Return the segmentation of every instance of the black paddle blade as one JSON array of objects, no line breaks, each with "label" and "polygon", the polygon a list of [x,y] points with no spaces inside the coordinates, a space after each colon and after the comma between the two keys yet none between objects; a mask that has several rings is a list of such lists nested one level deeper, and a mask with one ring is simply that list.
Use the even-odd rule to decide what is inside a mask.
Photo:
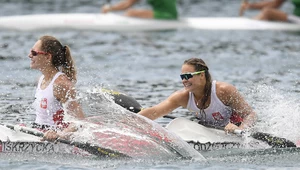
[{"label": "black paddle blade", "polygon": [[267,143],[274,148],[283,148],[292,147],[296,147],[295,143],[294,143],[291,141],[284,138],[276,137],[270,134],[266,133],[259,132],[255,132],[251,134],[251,138],[252,137],[255,139],[263,141]]},{"label": "black paddle blade", "polygon": [[113,92],[112,96],[113,95],[115,103],[123,107],[132,112],[137,113],[142,110],[142,107],[134,98],[121,93],[118,93],[114,94]]}]

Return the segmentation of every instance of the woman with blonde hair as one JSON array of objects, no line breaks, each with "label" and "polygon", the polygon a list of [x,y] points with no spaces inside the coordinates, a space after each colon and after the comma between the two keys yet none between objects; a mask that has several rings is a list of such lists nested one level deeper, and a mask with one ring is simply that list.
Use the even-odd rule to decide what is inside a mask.
[{"label": "woman with blonde hair", "polygon": [[42,75],[39,79],[36,91],[34,104],[35,108],[36,118],[33,127],[43,129],[58,128],[65,128],[69,125],[63,121],[66,113],[76,118],[80,119],[84,118],[84,114],[80,105],[76,100],[76,94],[74,86],[77,80],[75,64],[71,55],[70,49],[68,46],[64,45],[58,40],[55,37],[46,35],[39,38],[32,48],[29,54],[29,58],[31,59],[30,68],[35,69],[41,71]]}]

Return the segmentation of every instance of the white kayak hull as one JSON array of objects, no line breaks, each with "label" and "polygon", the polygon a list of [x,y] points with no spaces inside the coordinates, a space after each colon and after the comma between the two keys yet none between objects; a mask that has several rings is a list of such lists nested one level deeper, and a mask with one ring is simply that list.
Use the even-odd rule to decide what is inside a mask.
[{"label": "white kayak hull", "polygon": [[69,154],[74,154],[84,156],[92,156],[92,155],[85,151],[76,147],[69,145],[61,143],[54,143],[45,141],[41,141],[41,138],[33,135],[28,134],[18,131],[12,130],[4,126],[0,125],[0,153],[32,153],[43,154],[47,153],[52,154],[50,153]]},{"label": "white kayak hull", "polygon": [[12,130],[4,126],[0,125],[0,140],[3,142],[8,141],[12,142],[16,142],[21,141],[26,142],[30,141],[31,142],[40,142],[41,140],[41,138],[39,137],[24,133],[17,131]]},{"label": "white kayak hull", "polygon": [[[173,159],[179,157],[186,159],[196,158],[203,159],[202,155],[197,152],[188,146],[188,144],[176,136],[167,132],[164,128],[159,125],[156,126],[161,130],[154,128],[155,124],[148,125],[144,128],[139,127],[132,129],[129,119],[123,124],[119,123],[118,126],[112,126],[110,122],[102,122],[103,116],[98,117],[89,117],[84,124],[84,128],[80,128],[75,132],[73,133],[71,142],[68,140],[58,139],[56,143],[42,142],[39,136],[43,136],[43,133],[35,129],[17,125],[7,125],[9,124],[0,125],[0,152],[9,153],[17,152],[50,153],[56,153],[73,154],[85,156],[93,156],[109,158],[127,158],[150,159]],[[145,125],[144,117],[137,117],[140,118],[144,118],[141,120],[132,120],[136,124],[137,121],[143,121]],[[130,113],[134,118],[138,115]],[[81,135],[88,132],[88,136]],[[145,129],[152,127],[150,131]]]},{"label": "white kayak hull", "polygon": [[48,29],[73,29],[84,30],[107,31],[154,31],[159,30],[182,29],[220,30],[277,30],[296,31],[300,31],[300,24],[285,23],[277,22],[259,21],[247,18],[237,17],[205,17],[183,18],[175,21],[169,20],[165,20],[143,19],[127,17],[112,13],[106,14],[80,13],[71,13],[67,14],[42,14],[30,15],[8,16],[0,17],[0,29],[4,29],[24,31],[28,31]]},{"label": "white kayak hull", "polygon": [[252,138],[244,138],[238,135],[232,134],[226,134],[224,130],[221,130],[212,128],[208,128],[195,122],[189,120],[185,118],[176,118],[169,123],[166,127],[168,130],[174,133],[187,142],[196,150],[200,152],[203,151],[221,150],[245,148],[252,149],[261,149],[270,148],[270,146],[265,143]]},{"label": "white kayak hull", "polygon": [[15,142],[3,141],[5,142],[0,142],[0,153],[24,153],[49,154],[55,153],[56,154],[72,154],[84,156],[92,156],[92,155],[80,149],[64,144],[58,143],[56,144],[48,142],[25,141],[21,141]]},{"label": "white kayak hull", "polygon": [[212,128],[208,128],[195,122],[189,120],[185,118],[177,118],[173,120],[165,127],[169,130],[175,133],[183,139],[183,140],[188,141],[200,141],[201,143],[205,143],[209,142],[213,143],[218,142],[243,142],[242,138],[236,135],[232,134],[226,134],[224,130],[221,130]]}]

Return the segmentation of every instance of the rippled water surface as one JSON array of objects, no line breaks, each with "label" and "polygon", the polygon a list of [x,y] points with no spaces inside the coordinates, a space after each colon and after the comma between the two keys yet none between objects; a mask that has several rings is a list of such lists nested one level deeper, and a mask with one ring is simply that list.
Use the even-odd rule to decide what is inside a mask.
[{"label": "rippled water surface", "polygon": [[[27,56],[32,46],[39,37],[46,34],[55,36],[71,47],[78,71],[78,79],[77,88],[85,97],[87,91],[97,88],[103,87],[123,92],[135,98],[144,107],[149,107],[165,99],[175,90],[183,88],[179,77],[181,66],[184,60],[193,57],[199,57],[205,60],[214,79],[234,84],[242,93],[258,114],[259,120],[257,127],[267,132],[296,141],[300,139],[299,129],[300,119],[300,83],[299,79],[300,75],[300,34],[296,32],[272,31],[239,31],[179,30],[148,32],[107,32],[64,30],[45,30],[30,32],[21,32],[5,30],[0,30],[0,117],[1,121],[10,123],[27,122],[34,120],[34,116],[31,111],[31,104],[34,98],[35,84],[40,72],[29,68],[30,61]],[[207,156],[208,163],[206,164],[191,161],[157,162],[147,162],[100,160],[92,160],[75,157],[63,157],[59,155],[49,155],[41,157],[34,155],[5,155],[1,154],[0,169],[99,169],[103,168],[114,169],[271,169],[295,169],[299,167],[299,153],[291,153],[282,155],[235,156],[229,157]],[[8,0],[0,2],[2,16],[47,13],[74,13],[79,12],[96,13],[100,11],[100,6],[106,1],[78,0],[67,1],[53,0],[31,0]],[[240,1],[236,0],[227,1],[223,0],[180,0],[178,7],[181,16],[216,16],[237,16]],[[176,116],[189,116],[188,111],[181,109],[177,109],[172,114]],[[163,125],[171,120],[161,118],[155,121]],[[288,11],[293,8],[288,2],[283,6],[283,10]],[[97,112],[87,112],[86,115],[97,115]],[[146,7],[145,2],[140,2],[139,7]],[[97,101],[90,100],[82,103],[97,103]],[[253,11],[246,14],[250,16],[255,15]]]}]

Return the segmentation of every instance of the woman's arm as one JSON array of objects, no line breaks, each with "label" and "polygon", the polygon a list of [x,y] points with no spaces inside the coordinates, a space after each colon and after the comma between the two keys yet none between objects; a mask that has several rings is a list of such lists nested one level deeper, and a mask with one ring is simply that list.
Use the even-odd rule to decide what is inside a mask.
[{"label": "woman's arm", "polygon": [[152,120],[156,119],[165,115],[166,115],[171,112],[177,108],[181,106],[183,106],[182,103],[185,99],[184,97],[184,93],[180,91],[178,91],[174,93],[165,100],[157,105],[154,106],[146,109],[144,109],[137,114],[139,114],[144,116]]},{"label": "woman's arm", "polygon": [[268,0],[257,2],[252,3],[248,3],[248,1],[246,0],[244,0],[241,5],[240,8],[240,16],[242,16],[245,10],[252,9],[261,10],[259,9],[268,8],[277,8],[281,7],[281,5],[287,0]]},{"label": "woman's arm", "polygon": [[241,129],[245,129],[253,126],[255,123],[257,119],[257,115],[256,114],[252,108],[245,100],[243,96],[238,92],[236,88],[234,88],[232,93],[232,97],[230,103],[230,105],[235,112],[243,118],[243,122],[242,123],[239,127]]},{"label": "woman's arm", "polygon": [[65,139],[69,140],[69,137],[73,134],[71,133],[77,131],[77,127],[74,123],[70,123],[72,124],[69,124],[69,126],[61,131],[57,131],[57,132],[53,130],[50,130],[44,133],[44,138],[43,136],[42,141],[46,141],[44,140],[50,141],[54,141],[59,138],[61,139]]},{"label": "woman's arm", "polygon": [[84,118],[84,114],[81,107],[77,101],[76,96],[76,92],[75,88],[73,84],[66,76],[62,75],[63,76],[59,76],[55,81],[54,86],[54,95],[61,103],[66,105],[67,113],[77,118],[82,119]]},{"label": "woman's arm", "polygon": [[[220,98],[224,104],[231,107],[233,111],[243,118],[243,122],[242,123],[238,128],[240,129],[244,129],[252,127],[255,124],[257,117],[256,113],[254,111],[250,105],[246,102],[244,98],[236,88],[232,85],[225,83],[224,83],[219,87],[220,89]],[[227,127],[226,125],[225,129],[231,132],[238,127],[230,125]]]},{"label": "woman's arm", "polygon": [[[76,98],[76,92],[73,84],[65,75],[61,75],[55,80],[54,85],[53,91],[54,95],[61,103],[66,105],[66,111],[69,115],[73,116],[78,119],[82,119],[84,118],[84,114],[81,107],[77,101]],[[65,128],[61,131],[57,131],[50,130],[45,133],[43,138],[42,140],[54,141],[58,138],[65,139],[67,139],[73,134],[71,133],[77,131],[77,127],[75,123],[70,123],[67,128]]]},{"label": "woman's arm", "polygon": [[116,4],[111,6],[107,5],[102,8],[102,13],[106,13],[110,11],[114,11],[123,10],[127,9],[136,3],[139,0],[124,0]]},{"label": "woman's arm", "polygon": [[243,4],[245,9],[256,9],[271,8],[277,8],[281,7],[281,5],[287,0],[267,0],[263,1],[251,3],[245,2]]}]

